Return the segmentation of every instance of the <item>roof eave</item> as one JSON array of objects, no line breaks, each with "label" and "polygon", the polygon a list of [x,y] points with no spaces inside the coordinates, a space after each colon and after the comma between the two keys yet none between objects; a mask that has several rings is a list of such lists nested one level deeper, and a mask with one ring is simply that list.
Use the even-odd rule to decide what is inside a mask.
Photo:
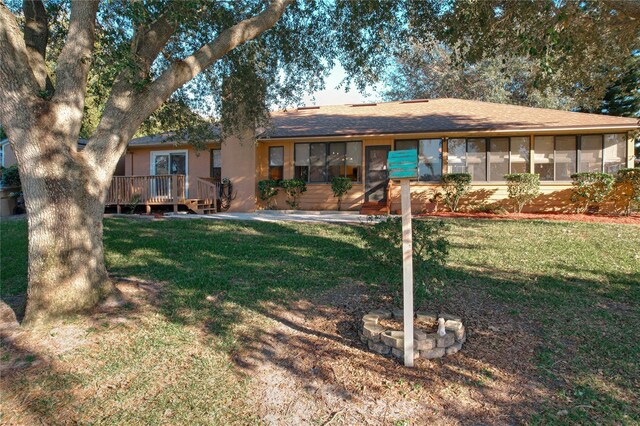
[{"label": "roof eave", "polygon": [[332,138],[330,137],[343,138],[382,137],[387,137],[400,135],[406,137],[421,135],[439,135],[446,134],[447,136],[454,137],[460,135],[476,134],[480,135],[493,134],[531,134],[531,133],[542,134],[551,133],[560,131],[564,132],[568,131],[583,132],[596,130],[601,131],[613,130],[622,131],[631,131],[640,129],[640,125],[620,124],[612,124],[608,125],[576,126],[554,126],[540,127],[518,128],[492,128],[480,129],[458,130],[445,129],[418,131],[396,132],[364,132],[342,133],[335,133],[311,135],[307,134],[295,134],[289,135],[257,138],[260,140],[266,141],[275,140]]}]

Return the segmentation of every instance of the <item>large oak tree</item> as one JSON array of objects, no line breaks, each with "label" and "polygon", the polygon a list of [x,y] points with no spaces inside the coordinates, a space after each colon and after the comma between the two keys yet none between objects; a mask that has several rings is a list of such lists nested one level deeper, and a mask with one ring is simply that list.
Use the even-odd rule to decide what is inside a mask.
[{"label": "large oak tree", "polygon": [[[265,0],[238,0],[233,2],[148,0],[144,1],[114,0],[105,3],[98,0],[56,1],[26,0],[21,4],[0,2],[0,120],[18,160],[28,217],[28,285],[25,321],[34,322],[93,307],[99,299],[115,291],[105,268],[102,237],[104,202],[116,163],[141,124],[164,104],[176,91],[183,91],[181,99],[195,99],[204,102],[218,101],[218,111],[227,119],[227,131],[241,124],[252,126],[268,117],[267,106],[277,100],[296,101],[301,93],[322,87],[323,78],[336,60],[347,61],[361,85],[380,64],[380,54],[386,52],[388,28],[396,26],[397,6],[384,2]],[[98,107],[91,128],[82,132],[89,138],[84,150],[76,149],[88,100]]]}]

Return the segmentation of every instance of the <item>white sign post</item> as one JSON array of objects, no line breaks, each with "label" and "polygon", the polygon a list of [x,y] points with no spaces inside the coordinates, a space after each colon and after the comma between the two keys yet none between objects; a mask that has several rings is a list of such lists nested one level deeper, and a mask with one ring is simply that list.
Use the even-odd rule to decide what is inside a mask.
[{"label": "white sign post", "polygon": [[410,184],[409,179],[401,179],[402,233],[403,269],[403,304],[404,338],[404,365],[412,368],[414,364],[414,355],[413,292],[412,232],[411,213]]},{"label": "white sign post", "polygon": [[403,271],[403,308],[404,366],[413,367],[414,361],[413,286],[413,262],[411,210],[410,180],[417,177],[417,150],[391,151],[388,158],[389,179],[400,179],[401,187],[402,237]]}]

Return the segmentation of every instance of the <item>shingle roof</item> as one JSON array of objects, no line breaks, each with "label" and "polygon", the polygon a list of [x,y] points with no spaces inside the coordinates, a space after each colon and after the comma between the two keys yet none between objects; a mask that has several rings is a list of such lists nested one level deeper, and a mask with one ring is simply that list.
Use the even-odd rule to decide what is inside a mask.
[{"label": "shingle roof", "polygon": [[570,129],[607,127],[638,128],[638,119],[519,106],[468,100],[442,98],[436,99],[388,102],[373,104],[302,107],[295,110],[272,113],[272,125],[265,135],[268,138],[279,138],[412,133],[451,132],[508,130],[528,130],[562,128]]}]

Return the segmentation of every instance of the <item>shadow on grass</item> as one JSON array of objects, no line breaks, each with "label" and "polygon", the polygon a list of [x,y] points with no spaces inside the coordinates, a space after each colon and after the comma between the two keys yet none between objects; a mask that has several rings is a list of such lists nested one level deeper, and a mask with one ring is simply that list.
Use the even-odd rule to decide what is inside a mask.
[{"label": "shadow on grass", "polygon": [[[577,366],[564,367],[563,356],[578,356],[585,345],[593,352],[611,353],[626,346],[624,360],[593,357],[593,363],[602,365],[611,382],[623,389],[633,385],[629,380],[637,371],[627,360],[637,359],[639,351],[632,333],[616,332],[614,321],[624,321],[616,304],[594,311],[610,321],[593,322],[591,309],[597,301],[594,296],[638,302],[638,275],[589,271],[601,277],[598,281],[563,277],[577,271],[567,267],[561,275],[527,274],[488,268],[485,264],[472,262],[448,268],[449,292],[441,305],[431,304],[427,308],[449,311],[462,316],[470,332],[468,341],[459,356],[433,362],[422,361],[424,369],[405,369],[394,360],[373,355],[359,342],[356,328],[363,312],[391,302],[376,293],[356,306],[314,305],[298,310],[287,303],[318,292],[337,291],[345,283],[357,282],[380,285],[383,290],[399,283],[400,270],[392,270],[368,257],[357,226],[197,221],[165,221],[142,223],[119,220],[105,221],[105,243],[110,273],[166,283],[158,301],[158,310],[174,324],[200,326],[207,333],[227,341],[231,351],[252,355],[233,357],[239,367],[249,371],[269,362],[303,381],[332,383],[323,390],[338,399],[351,400],[362,397],[353,382],[339,380],[330,363],[342,363],[357,371],[369,371],[380,383],[405,381],[426,388],[457,386],[478,397],[493,411],[489,420],[500,418],[507,423],[524,421],[542,411],[541,421],[565,421],[556,417],[556,410],[576,399],[548,401],[558,388],[582,395],[591,402],[574,410],[576,403],[569,406],[569,420],[596,413],[602,421],[617,421],[616,412],[628,413],[633,418],[639,414],[627,401],[583,383],[584,373]],[[263,333],[242,335],[240,348],[234,346],[234,329],[247,311],[258,312],[297,332],[296,337],[277,328]],[[449,419],[465,423],[478,420],[477,407],[447,401],[445,412]],[[509,399],[503,388],[482,383],[483,371],[493,369],[506,390],[523,389],[516,399]],[[470,220],[463,226],[481,231],[496,225]],[[54,422],[56,414],[36,406],[30,410]],[[334,331],[315,326],[314,321],[334,321]],[[626,326],[638,325],[636,313],[626,315]],[[482,244],[459,243],[460,249],[481,249]],[[614,414],[601,409],[597,401],[617,408]],[[615,284],[610,291],[602,291],[602,280]],[[282,305],[282,311],[264,308],[268,303]],[[597,333],[607,333],[615,339],[601,339]],[[294,362],[293,353],[309,362]],[[303,322],[282,312],[297,313]],[[546,356],[550,347],[562,349]],[[495,323],[499,332],[488,329]],[[539,373],[550,370],[551,377]],[[374,293],[369,286],[362,292]],[[562,326],[553,325],[560,319]]]}]

